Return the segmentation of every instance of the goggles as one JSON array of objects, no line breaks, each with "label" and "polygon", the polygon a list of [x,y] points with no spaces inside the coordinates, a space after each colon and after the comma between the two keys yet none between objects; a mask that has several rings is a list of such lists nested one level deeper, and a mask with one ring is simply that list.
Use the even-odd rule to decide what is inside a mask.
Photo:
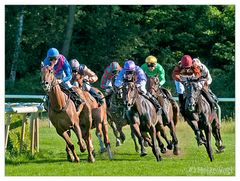
[{"label": "goggles", "polygon": [[57,57],[49,57],[49,61],[53,61],[57,60]]},{"label": "goggles", "polygon": [[150,67],[155,67],[157,65],[154,63],[148,63],[147,66]]}]

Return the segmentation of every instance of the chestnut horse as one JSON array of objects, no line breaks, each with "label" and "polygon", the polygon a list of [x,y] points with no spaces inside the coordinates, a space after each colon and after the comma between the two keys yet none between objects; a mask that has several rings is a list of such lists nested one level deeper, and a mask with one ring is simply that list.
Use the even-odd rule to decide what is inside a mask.
[{"label": "chestnut horse", "polygon": [[[217,148],[217,152],[220,153],[224,151],[225,147],[224,145],[223,147],[222,140],[220,130],[220,121],[217,114],[216,110],[212,110],[209,103],[207,101],[202,95],[201,93],[201,89],[198,84],[199,79],[190,78],[192,77],[186,78],[185,76],[186,80],[184,83],[185,91],[184,115],[185,120],[187,120],[187,122],[193,130],[196,136],[197,141],[198,145],[200,145],[204,144],[210,160],[211,162],[214,159],[211,144],[211,135],[212,133],[214,137],[216,142],[215,144]],[[202,132],[204,129],[205,137],[204,136]]]},{"label": "chestnut horse", "polygon": [[[77,112],[73,101],[71,100],[69,95],[67,95],[62,91],[58,82],[54,75],[54,71],[52,66],[44,66],[41,70],[41,75],[42,87],[49,97],[50,104],[48,108],[48,112],[49,118],[52,123],[56,129],[57,133],[65,140],[66,144],[66,150],[68,158],[72,161],[80,162],[80,160],[75,151],[74,146],[71,140],[70,135],[70,128],[74,131],[77,137],[79,146],[80,146],[80,151],[83,152],[86,150],[86,145],[83,139],[82,132],[80,126],[79,114],[86,111],[85,116],[86,122],[92,123],[91,117],[87,116],[92,113],[88,111],[87,112],[85,104],[81,104],[78,112]],[[88,154],[89,152],[88,158],[90,162],[94,162],[93,149],[91,138],[88,134],[88,138],[84,135],[87,144]]]},{"label": "chestnut horse", "polygon": [[[110,148],[110,140],[108,134],[108,130],[107,111],[107,106],[105,100],[104,103],[101,105],[99,105],[95,98],[87,91],[83,91],[82,89],[84,76],[78,74],[73,77],[74,82],[75,81],[77,81],[80,89],[83,93],[84,94],[84,98],[86,101],[90,106],[92,113],[92,121],[93,119],[92,129],[95,128],[96,128],[96,136],[98,137],[100,144],[100,151],[101,153],[105,151],[107,148],[107,151],[109,159],[112,159],[112,154]],[[102,93],[96,88],[92,87],[103,97],[104,97]],[[104,140],[105,148],[102,141],[102,137],[104,137]],[[82,128],[85,125],[81,125]],[[78,89],[77,93],[79,91]]]},{"label": "chestnut horse", "polygon": [[[148,91],[155,97],[156,97],[159,103],[163,109],[163,113],[162,118],[163,116],[163,121],[161,125],[161,136],[164,138],[168,145],[167,148],[171,150],[172,148],[172,143],[173,145],[173,154],[177,155],[179,154],[178,141],[176,134],[176,125],[178,121],[179,117],[179,108],[176,102],[172,102],[168,99],[163,91],[160,87],[160,83],[159,79],[157,74],[157,76],[148,77],[147,86],[146,86]],[[172,141],[167,139],[167,136],[164,129],[164,126],[167,126],[170,130],[170,134],[172,137]],[[160,140],[159,144],[160,147],[162,152],[164,152],[164,145],[163,145]],[[168,93],[171,97],[171,94],[167,89]],[[158,134],[158,138],[160,139],[160,137]]]}]

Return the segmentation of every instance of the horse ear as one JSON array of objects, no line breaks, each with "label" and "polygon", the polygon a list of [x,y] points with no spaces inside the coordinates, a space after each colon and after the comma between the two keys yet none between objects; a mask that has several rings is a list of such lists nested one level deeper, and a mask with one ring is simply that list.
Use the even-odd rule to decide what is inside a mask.
[{"label": "horse ear", "polygon": [[44,66],[44,64],[42,60],[41,62],[41,68],[45,67]]}]

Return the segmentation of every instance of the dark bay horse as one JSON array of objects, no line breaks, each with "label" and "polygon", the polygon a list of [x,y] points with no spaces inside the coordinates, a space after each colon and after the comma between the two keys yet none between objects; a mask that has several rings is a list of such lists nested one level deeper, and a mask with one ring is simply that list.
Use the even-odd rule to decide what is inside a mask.
[{"label": "dark bay horse", "polygon": [[[70,135],[70,128],[74,131],[77,137],[79,146],[80,146],[80,151],[83,152],[86,150],[86,145],[83,139],[82,132],[80,126],[79,114],[84,110],[85,105],[81,104],[80,109],[77,113],[75,106],[73,102],[68,95],[67,95],[62,91],[58,82],[54,75],[54,72],[52,66],[44,66],[41,70],[41,75],[42,87],[49,97],[50,103],[48,110],[49,119],[52,123],[56,129],[57,133],[65,140],[66,144],[66,150],[68,158],[72,161],[80,162],[79,158],[75,152],[74,145],[71,140]],[[92,152],[91,139],[90,141],[88,137],[86,140],[89,153],[88,157],[90,161],[94,162],[94,158]],[[85,121],[91,122],[91,119]]]},{"label": "dark bay horse", "polygon": [[[123,96],[122,93],[122,89],[116,89],[115,85],[114,87],[115,78],[117,77],[112,77],[111,81],[113,86],[113,91],[110,100],[110,106],[111,107],[107,108],[108,118],[109,123],[111,126],[113,130],[113,132],[116,138],[116,146],[117,146],[121,145],[124,141],[125,139],[125,135],[122,129],[124,126],[128,125],[128,121],[125,115],[124,106]],[[136,152],[139,152],[139,147],[137,143],[137,139],[132,130],[131,132],[131,136],[134,142]]]},{"label": "dark bay horse", "polygon": [[[96,136],[98,137],[100,144],[100,151],[101,153],[105,151],[107,148],[107,151],[109,159],[112,159],[112,155],[110,147],[110,140],[108,134],[108,129],[107,112],[107,108],[105,100],[104,103],[100,106],[96,100],[88,91],[84,91],[82,89],[84,76],[77,74],[76,77],[72,78],[74,79],[78,82],[80,90],[83,91],[84,96],[84,98],[86,101],[90,106],[92,114],[92,121],[93,119],[92,129],[95,128],[96,128]],[[94,88],[103,98],[104,96],[101,91],[100,91],[96,88]],[[104,140],[105,148],[102,141],[102,137],[104,137]],[[84,127],[84,125],[81,125],[81,127]]]},{"label": "dark bay horse", "polygon": [[[167,98],[165,94],[161,88],[159,79],[157,74],[157,76],[149,77],[147,83],[146,87],[149,92],[155,97],[156,97],[160,105],[162,106],[164,115],[162,115],[163,121],[161,124],[161,128],[160,133],[161,131],[161,136],[164,138],[168,145],[167,148],[171,150],[172,148],[172,143],[174,147],[173,150],[173,154],[177,155],[179,154],[178,141],[176,134],[176,125],[179,119],[179,108],[176,102],[172,102]],[[166,126],[170,129],[170,133],[172,137],[172,141],[167,139],[167,136],[164,129],[164,126]],[[161,148],[161,152],[165,153],[165,149],[163,144],[160,140],[160,135],[158,135],[158,139],[160,148]],[[171,97],[171,94],[167,89],[168,93]]]},{"label": "dark bay horse", "polygon": [[[220,130],[220,121],[217,114],[216,110],[211,110],[210,104],[207,101],[202,95],[201,93],[201,89],[198,84],[198,80],[190,78],[187,78],[184,84],[185,90],[184,117],[185,119],[193,130],[196,136],[197,141],[198,145],[200,145],[204,144],[206,148],[206,150],[211,162],[214,159],[211,144],[211,135],[212,133],[214,137],[216,142],[215,144],[217,148],[217,152],[219,153],[223,152],[225,148],[226,147],[222,145],[222,140]],[[204,131],[205,135],[205,137],[203,133],[201,132]]]},{"label": "dark bay horse", "polygon": [[126,112],[127,118],[129,122],[131,128],[135,135],[137,136],[139,143],[141,147],[141,156],[147,155],[146,154],[144,148],[144,140],[146,134],[148,133],[150,134],[151,142],[150,146],[151,146],[153,154],[155,155],[157,161],[161,161],[162,160],[157,144],[156,136],[156,132],[159,131],[161,116],[157,114],[154,106],[150,101],[140,94],[139,93],[137,88],[134,82],[125,82],[123,86],[123,99],[124,99],[127,111]]}]

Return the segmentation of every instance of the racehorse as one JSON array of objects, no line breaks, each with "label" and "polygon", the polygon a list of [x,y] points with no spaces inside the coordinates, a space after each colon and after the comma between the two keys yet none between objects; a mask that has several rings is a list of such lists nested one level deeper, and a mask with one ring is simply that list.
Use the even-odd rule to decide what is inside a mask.
[{"label": "racehorse", "polygon": [[144,138],[147,132],[148,133],[150,134],[152,151],[155,156],[157,161],[161,161],[162,159],[159,150],[157,146],[156,133],[159,129],[160,124],[159,123],[160,118],[161,120],[161,115],[157,115],[154,105],[147,99],[139,93],[135,83],[133,82],[125,82],[123,86],[123,98],[125,102],[126,109],[126,115],[132,130],[137,137],[140,145],[141,147],[141,152],[140,156],[145,156],[146,154],[144,148]]},{"label": "racehorse", "polygon": [[[198,84],[199,79],[187,78],[185,82],[184,81],[185,92],[184,115],[185,121],[186,119],[188,123],[195,133],[198,145],[200,145],[204,144],[210,160],[211,162],[214,159],[211,144],[211,135],[212,133],[214,137],[216,142],[215,144],[217,148],[217,152],[219,153],[223,152],[225,148],[226,147],[222,145],[222,140],[220,130],[220,121],[217,114],[216,110],[211,110],[210,104],[207,101],[201,93],[201,89]],[[204,129],[205,137],[202,132]]]},{"label": "racehorse", "polygon": [[[111,82],[113,86],[113,88],[110,99],[111,103],[109,108],[107,108],[108,119],[109,123],[113,130],[113,132],[116,138],[116,146],[122,145],[120,144],[123,143],[125,139],[125,135],[122,129],[124,126],[128,125],[128,121],[126,118],[124,108],[124,104],[123,100],[122,89],[120,89],[118,90],[114,85],[114,81],[115,83],[116,76],[113,76],[111,80]],[[135,134],[131,130],[131,136],[134,142],[136,152],[139,152],[139,146],[138,146]]]},{"label": "racehorse", "polygon": [[[93,121],[92,128],[96,128],[96,136],[98,137],[100,144],[100,151],[101,153],[105,151],[107,148],[107,151],[109,159],[112,159],[112,154],[110,148],[110,140],[108,134],[108,129],[107,112],[107,108],[105,100],[104,103],[101,105],[99,105],[94,97],[87,91],[83,91],[84,96],[87,103],[89,104],[92,111],[92,117]],[[80,90],[82,90],[84,77],[83,75],[77,74],[73,79],[77,80]],[[98,89],[93,87],[103,98],[104,96]],[[102,137],[104,137],[104,140],[105,148],[102,141]]]},{"label": "racehorse", "polygon": [[[165,93],[160,87],[160,83],[159,79],[157,74],[157,76],[148,77],[146,87],[149,92],[150,93],[155,97],[156,97],[159,103],[163,109],[163,116],[162,114],[163,121],[161,125],[161,135],[165,140],[167,143],[167,148],[171,150],[173,144],[173,154],[177,155],[179,154],[178,141],[176,134],[176,125],[178,121],[179,117],[179,108],[176,102],[170,102],[170,100],[166,97]],[[160,140],[160,135],[157,135],[158,140],[160,148],[162,153],[166,152],[166,148],[165,150],[163,143]],[[164,126],[168,126],[172,139],[172,141],[167,139],[167,136],[164,129]],[[170,95],[171,97],[171,93],[168,90],[164,90]]]},{"label": "racehorse", "polygon": [[[56,129],[57,133],[65,140],[66,144],[66,149],[68,160],[79,162],[80,160],[75,151],[74,146],[71,140],[70,135],[70,128],[74,131],[77,137],[79,146],[80,146],[80,151],[83,152],[86,150],[86,145],[83,139],[82,132],[80,126],[79,113],[85,111],[85,105],[83,104],[80,105],[79,111],[76,110],[74,103],[70,98],[70,96],[65,94],[62,90],[57,80],[54,75],[53,66],[44,66],[41,70],[41,75],[42,87],[49,97],[50,104],[49,102],[48,112],[49,118],[52,123]],[[87,144],[87,148],[89,153],[88,158],[90,162],[94,162],[93,150],[93,146],[91,144],[91,138],[84,135]],[[87,120],[85,121],[91,123],[91,119]]]}]

